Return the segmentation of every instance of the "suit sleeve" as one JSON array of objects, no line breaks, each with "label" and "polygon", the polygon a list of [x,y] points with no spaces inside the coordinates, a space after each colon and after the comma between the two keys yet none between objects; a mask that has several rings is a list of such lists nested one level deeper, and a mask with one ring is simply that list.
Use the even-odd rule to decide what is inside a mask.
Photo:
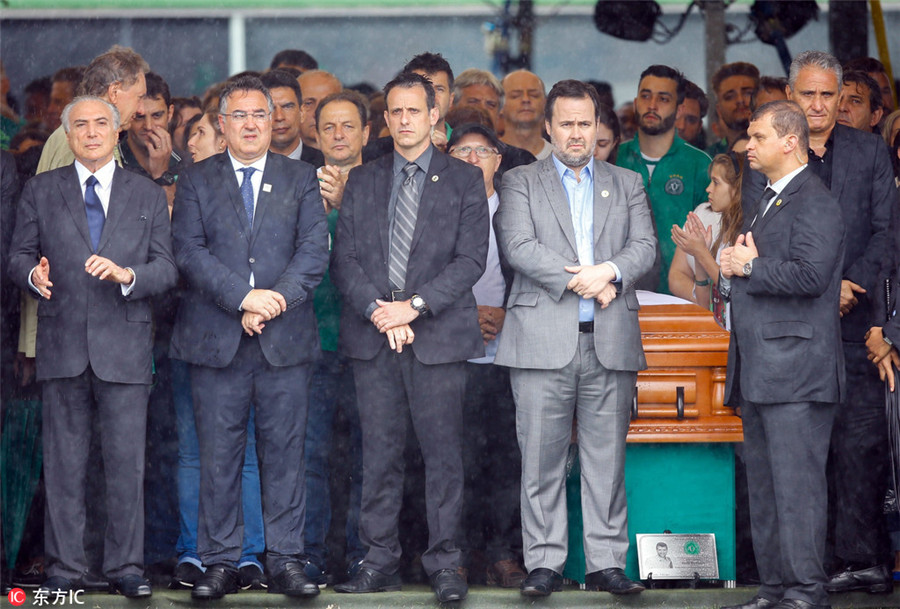
[{"label": "suit sleeve", "polygon": [[628,231],[625,247],[614,255],[610,261],[618,267],[622,277],[623,291],[628,291],[634,283],[653,267],[656,255],[657,241],[647,199],[640,176],[634,173],[630,184],[626,186],[627,191],[627,202],[629,218]]},{"label": "suit sleeve", "polygon": [[460,174],[470,176],[463,193],[453,256],[449,263],[428,282],[420,286],[410,286],[421,295],[435,316],[461,299],[465,293],[470,291],[485,270],[490,228],[489,210],[481,172],[470,171]]},{"label": "suit sleeve", "polygon": [[803,206],[802,211],[796,215],[790,228],[790,250],[785,260],[762,256],[754,260],[752,273],[748,283],[747,293],[756,296],[796,296],[814,298],[823,295],[828,288],[834,268],[842,263],[843,251],[843,228],[839,205],[824,188],[816,194],[795,202]]},{"label": "suit sleeve", "polygon": [[526,170],[508,171],[503,178],[500,205],[495,215],[495,227],[499,246],[513,268],[543,287],[551,298],[557,302],[561,299],[572,276],[564,270],[564,266],[577,264],[577,259],[568,259],[556,251],[541,243],[537,236],[531,209],[531,201],[532,195]]},{"label": "suit sleeve", "polygon": [[171,230],[167,202],[164,191],[160,188],[155,187],[151,189],[153,200],[151,207],[153,213],[147,262],[131,266],[135,276],[134,289],[126,296],[126,300],[140,299],[164,292],[175,286],[178,280],[178,272],[173,255]]},{"label": "suit sleeve", "polygon": [[184,275],[193,290],[199,290],[214,300],[217,305],[226,311],[237,313],[243,300],[252,289],[247,278],[242,277],[223,264],[210,252],[203,223],[203,215],[195,181],[198,172],[187,171],[180,176],[173,209],[172,224],[172,232],[176,261],[179,269]]},{"label": "suit sleeve", "polygon": [[[37,298],[38,294],[29,286],[28,280],[31,271],[40,259],[40,232],[34,192],[34,180],[26,183],[16,210],[16,220],[9,251],[9,266],[8,270],[10,278],[18,287]],[[51,280],[53,266],[51,260]]]},{"label": "suit sleeve", "polygon": [[299,181],[296,187],[296,195],[299,199],[297,224],[295,236],[294,255],[272,289],[285,297],[288,310],[308,300],[316,287],[320,282],[327,268],[329,255],[328,243],[329,237],[327,222],[318,188],[315,172],[309,167],[305,180]]},{"label": "suit sleeve", "polygon": [[331,277],[344,298],[344,305],[367,320],[366,310],[376,298],[381,298],[384,294],[371,282],[360,261],[360,253],[357,248],[360,241],[356,238],[357,231],[372,231],[378,228],[370,226],[357,226],[357,206],[365,204],[365,185],[371,178],[371,172],[366,178],[362,177],[358,168],[350,172],[344,193],[336,227],[333,259],[331,267]]}]

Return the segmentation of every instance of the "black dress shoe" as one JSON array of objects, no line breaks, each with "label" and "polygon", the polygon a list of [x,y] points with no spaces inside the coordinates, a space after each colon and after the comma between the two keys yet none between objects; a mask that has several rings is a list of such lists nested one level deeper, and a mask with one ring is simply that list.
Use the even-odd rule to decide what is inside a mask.
[{"label": "black dress shoe", "polygon": [[878,565],[870,568],[855,571],[848,569],[831,576],[825,586],[826,591],[830,593],[837,593],[858,590],[866,590],[870,593],[877,594],[885,594],[893,592],[893,579],[891,573],[885,565]]},{"label": "black dress shoe", "polygon": [[614,594],[621,595],[636,594],[646,590],[643,585],[629,579],[621,568],[610,568],[586,574],[585,581],[588,590],[593,590],[606,591]]},{"label": "black dress shoe", "polygon": [[265,575],[259,566],[254,563],[250,563],[243,566],[238,569],[239,587],[243,590],[261,590],[267,588],[267,580]]},{"label": "black dress shoe", "polygon": [[232,594],[238,592],[238,571],[234,566],[225,564],[216,564],[208,567],[204,574],[196,581],[191,592],[191,597],[196,600],[210,600],[219,599],[228,594]]},{"label": "black dress shoe", "polygon": [[270,579],[268,586],[268,593],[282,594],[293,597],[312,597],[317,596],[320,592],[318,585],[308,578],[305,573],[303,565],[297,561],[292,561],[285,564],[284,568],[280,572]]},{"label": "black dress shoe", "polygon": [[742,604],[723,607],[720,609],[772,609],[777,603],[777,601],[770,600],[758,595],[747,602]]},{"label": "black dress shoe", "polygon": [[365,566],[361,566],[354,577],[343,583],[334,586],[334,590],[339,593],[364,593],[397,591],[401,590],[401,579],[398,573],[390,575],[381,573]]},{"label": "black dress shoe", "polygon": [[118,593],[128,598],[141,598],[151,596],[152,592],[151,584],[147,579],[140,575],[134,574],[129,574],[119,578],[112,580],[109,585],[109,593],[114,594]]},{"label": "black dress shoe", "polygon": [[193,588],[196,582],[202,577],[204,572],[200,567],[189,561],[177,563],[168,588],[177,590]]},{"label": "black dress shoe", "polygon": [[49,593],[58,592],[68,592],[73,589],[73,582],[67,578],[60,576],[52,576],[47,578],[43,584],[39,588],[39,590]]},{"label": "black dress shoe", "polygon": [[562,576],[558,573],[550,569],[544,568],[536,568],[529,573],[520,586],[521,595],[536,597],[548,596],[553,592],[562,590]]},{"label": "black dress shoe", "polygon": [[817,605],[798,599],[782,599],[779,603],[773,605],[771,609],[831,609],[831,605]]},{"label": "black dress shoe", "polygon": [[468,590],[466,582],[456,569],[451,569],[442,569],[431,574],[429,578],[432,588],[439,602],[443,603],[445,602],[460,601],[466,598]]}]

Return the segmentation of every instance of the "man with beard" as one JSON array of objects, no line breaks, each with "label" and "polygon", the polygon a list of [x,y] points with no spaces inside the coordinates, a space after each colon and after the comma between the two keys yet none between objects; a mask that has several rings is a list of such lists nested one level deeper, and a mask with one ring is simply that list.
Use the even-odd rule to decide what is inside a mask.
[{"label": "man with beard", "polygon": [[[677,107],[684,101],[685,89],[683,74],[672,68],[662,65],[654,65],[647,68],[641,75],[638,93],[634,103],[638,127],[637,137],[621,145],[617,159],[617,165],[637,172],[642,175],[655,223],[656,235],[667,235],[673,225],[681,225],[689,212],[707,199],[705,190],[709,182],[707,171],[710,159],[704,152],[693,147],[676,135],[675,126]],[[668,271],[677,246],[667,238],[658,241],[658,274],[644,276],[637,288],[668,293]]]},{"label": "man with beard", "polygon": [[[550,157],[504,175],[500,206],[494,218],[500,247],[515,272],[495,364],[509,367],[516,410],[516,427],[523,461],[521,501],[524,560],[529,573],[520,588],[524,596],[547,596],[560,588],[568,547],[565,483],[567,457],[574,417],[577,421],[584,519],[584,543],[587,588],[619,594],[639,594],[645,587],[627,578],[623,571],[628,544],[626,499],[624,485],[625,443],[637,371],[646,367],[638,323],[635,281],[651,268],[656,248],[651,217],[639,175],[593,159],[600,108],[596,90],[586,83],[568,79],[553,86],[545,105],[545,124],[554,149]],[[673,89],[671,115],[676,109]]]},{"label": "man with beard", "polygon": [[712,157],[720,153],[727,153],[736,140],[747,134],[754,99],[759,88],[760,75],[756,66],[745,62],[734,62],[723,66],[713,75],[712,83],[716,98],[721,127],[724,132],[720,140],[707,149],[708,154]]}]

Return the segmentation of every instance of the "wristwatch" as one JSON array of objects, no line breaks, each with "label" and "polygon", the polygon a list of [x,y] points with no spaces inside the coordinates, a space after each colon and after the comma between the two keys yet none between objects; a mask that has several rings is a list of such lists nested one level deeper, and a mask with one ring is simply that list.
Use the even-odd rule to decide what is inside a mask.
[{"label": "wristwatch", "polygon": [[753,264],[753,259],[750,260],[743,265],[743,275],[748,278],[751,276]]},{"label": "wristwatch", "polygon": [[410,306],[417,311],[420,315],[424,316],[429,313],[430,310],[424,299],[418,294],[413,294],[410,299]]},{"label": "wristwatch", "polygon": [[154,180],[155,183],[161,186],[169,186],[174,185],[177,179],[177,176],[169,171],[165,171],[160,177]]}]

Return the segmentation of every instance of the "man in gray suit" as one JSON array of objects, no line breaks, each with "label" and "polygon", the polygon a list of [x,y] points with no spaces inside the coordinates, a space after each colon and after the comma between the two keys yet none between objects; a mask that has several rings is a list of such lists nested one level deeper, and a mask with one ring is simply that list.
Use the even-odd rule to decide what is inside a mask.
[{"label": "man in gray suit", "polygon": [[732,325],[724,403],[742,408],[745,458],[749,491],[751,530],[761,585],[754,599],[728,609],[803,609],[828,607],[824,564],[827,494],[825,470],[831,431],[845,378],[840,319],[841,265],[844,252],[844,224],[837,200],[808,165],[809,127],[802,109],[792,101],[776,101],[763,105],[751,118],[747,156],[751,168],[764,174],[769,183],[757,205],[747,209],[743,233],[721,255],[721,289],[730,297]]},{"label": "man in gray suit", "polygon": [[504,176],[500,207],[495,218],[499,244],[516,273],[508,301],[505,325],[495,362],[512,368],[511,381],[517,409],[517,432],[522,455],[522,510],[524,562],[530,573],[520,588],[525,596],[546,596],[559,588],[567,554],[567,520],[565,490],[565,466],[573,418],[577,414],[584,511],[584,540],[588,587],[620,594],[639,593],[644,587],[628,579],[623,571],[628,543],[624,474],[625,442],[637,371],[646,367],[641,341],[634,284],[654,263],[657,243],[640,175],[593,159],[600,104],[593,88],[579,81],[565,80],[554,85],[545,104],[545,123],[553,145],[553,155],[531,165],[514,169]]}]

